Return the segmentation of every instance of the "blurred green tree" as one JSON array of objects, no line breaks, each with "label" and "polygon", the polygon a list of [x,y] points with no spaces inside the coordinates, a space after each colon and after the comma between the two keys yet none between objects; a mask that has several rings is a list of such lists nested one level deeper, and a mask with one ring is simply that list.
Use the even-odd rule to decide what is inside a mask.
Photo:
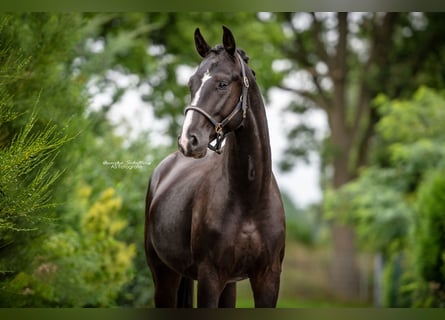
[{"label": "blurred green tree", "polygon": [[[258,82],[265,92],[273,85],[277,85],[282,78],[283,73],[271,70],[272,63],[279,54],[279,46],[285,39],[279,24],[259,19],[256,13],[211,13],[137,13],[109,14],[97,13],[83,15],[87,22],[88,37],[81,49],[75,63],[79,77],[96,90],[109,93],[112,99],[103,103],[103,111],[106,115],[112,106],[121,99],[126,90],[133,88],[139,88],[144,101],[154,108],[155,116],[167,120],[169,124],[165,134],[175,139],[178,134],[184,108],[189,102],[187,78],[201,60],[194,46],[193,33],[198,26],[211,44],[222,43],[222,31],[221,26],[225,24],[234,29],[240,47],[245,49],[252,58],[250,63],[253,69],[257,71]],[[120,75],[133,76],[133,81],[122,83]],[[268,37],[268,41],[263,40],[265,33]],[[246,22],[245,27],[240,24]]]},{"label": "blurred green tree", "polygon": [[333,215],[356,230],[359,245],[363,249],[371,252],[382,253],[385,261],[385,271],[383,276],[384,304],[391,307],[424,306],[437,306],[443,303],[443,226],[441,222],[444,217],[441,208],[443,200],[441,174],[445,161],[445,155],[443,145],[444,133],[442,129],[445,116],[443,105],[445,101],[443,94],[421,86],[410,99],[399,99],[391,100],[380,95],[375,101],[381,119],[376,126],[377,136],[380,142],[374,164],[362,170],[358,178],[346,184],[339,189],[327,191],[325,203],[325,213]]},{"label": "blurred green tree", "polygon": [[[142,306],[150,303],[151,283],[143,254],[134,255],[142,250],[144,200],[147,180],[152,168],[150,164],[168,151],[148,147],[147,132],[130,144],[114,134],[114,127],[107,121],[105,111],[95,112],[88,108],[88,99],[95,95],[89,82],[100,78],[106,71],[99,68],[87,71],[79,69],[85,58],[84,51],[91,43],[91,24],[88,15],[74,14],[25,13],[21,14],[0,14],[0,45],[0,92],[1,121],[0,136],[2,161],[0,259],[0,299],[2,306],[110,306],[118,303]],[[104,161],[130,161],[131,168],[111,169]],[[81,199],[75,194],[86,186],[91,188],[90,200]],[[103,199],[101,194],[110,187],[115,190],[117,198]],[[91,224],[85,221],[98,211],[103,219]],[[101,238],[100,228],[108,228],[105,239]],[[67,248],[72,250],[70,255],[64,255]],[[117,200],[121,198],[119,206],[113,205]]]},{"label": "blurred green tree", "polygon": [[[409,263],[401,272],[406,278],[405,282],[396,287],[396,292],[412,305],[423,306],[442,306],[445,300],[444,290],[443,259],[443,225],[444,213],[441,209],[443,205],[443,179],[441,179],[445,162],[445,150],[442,145],[445,138],[442,127],[445,116],[445,111],[443,107],[445,100],[444,94],[421,86],[410,100],[397,100],[389,101],[382,99],[381,111],[384,117],[378,124],[377,129],[387,146],[387,160],[381,162],[382,166],[392,167],[396,174],[393,181],[398,181],[399,189],[406,194],[406,201],[409,205],[413,214],[408,241],[404,255]],[[410,265],[414,267],[414,272],[410,270]]]},{"label": "blurred green tree", "polygon": [[55,220],[59,218],[53,196],[56,184],[59,184],[65,167],[62,163],[60,154],[66,151],[75,134],[68,115],[63,119],[53,119],[49,114],[61,113],[58,106],[63,105],[72,111],[64,113],[74,115],[82,108],[82,99],[78,97],[79,87],[67,85],[64,75],[63,62],[69,55],[69,47],[76,42],[76,18],[67,14],[65,17],[43,14],[0,14],[0,151],[1,162],[0,201],[0,295],[2,304],[10,299],[3,299],[17,293],[9,291],[11,281],[19,272],[28,268],[30,263],[39,250],[46,236],[50,234]]},{"label": "blurred green tree", "polygon": [[444,196],[445,192],[445,179],[443,164],[442,168],[432,171],[420,188],[419,192],[418,207],[415,227],[416,239],[416,259],[421,277],[428,285],[424,287],[430,288],[428,293],[429,299],[425,299],[424,305],[428,306],[441,307],[445,304],[445,200]]},{"label": "blurred green tree", "polygon": [[[369,164],[371,144],[375,136],[375,126],[379,119],[379,114],[372,104],[373,99],[382,92],[391,98],[408,97],[421,83],[435,87],[443,87],[443,67],[433,68],[434,61],[440,61],[439,66],[443,66],[443,52],[445,43],[440,36],[443,25],[443,15],[437,14],[407,13],[279,13],[275,18],[282,26],[286,39],[280,47],[283,53],[287,75],[279,87],[295,94],[296,98],[289,108],[293,112],[303,113],[314,108],[319,108],[326,113],[330,132],[323,151],[325,166],[325,179],[329,185],[336,189],[358,176],[359,169]],[[355,258],[354,231],[332,219],[333,261],[332,269],[334,290],[341,296],[351,298],[357,297],[358,279]],[[306,134],[311,131],[305,123],[300,131],[293,127],[290,133],[288,156],[284,163],[285,168],[291,167],[295,162],[295,157],[305,156],[317,146]]]}]

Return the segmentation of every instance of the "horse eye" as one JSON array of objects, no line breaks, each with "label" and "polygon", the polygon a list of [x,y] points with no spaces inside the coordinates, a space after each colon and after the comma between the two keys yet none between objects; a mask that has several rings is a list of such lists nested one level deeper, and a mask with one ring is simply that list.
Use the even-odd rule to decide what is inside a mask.
[{"label": "horse eye", "polygon": [[221,81],[219,82],[218,83],[218,89],[222,89],[220,90],[227,88],[228,84],[228,82],[226,81]]}]

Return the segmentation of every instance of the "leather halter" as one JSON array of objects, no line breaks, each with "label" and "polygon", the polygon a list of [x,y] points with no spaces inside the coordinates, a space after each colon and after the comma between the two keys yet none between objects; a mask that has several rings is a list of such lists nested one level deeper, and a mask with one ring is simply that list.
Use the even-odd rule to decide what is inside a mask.
[{"label": "leather halter", "polygon": [[242,116],[244,120],[246,118],[247,104],[247,97],[248,93],[249,83],[245,70],[244,62],[238,53],[237,55],[238,59],[240,62],[242,71],[243,83],[242,95],[240,96],[240,100],[230,114],[220,122],[219,122],[212,116],[204,110],[198,107],[190,106],[185,109],[184,114],[185,114],[190,110],[196,111],[204,116],[213,125],[216,134],[216,138],[212,141],[216,140],[214,147],[209,141],[208,148],[211,150],[219,154],[221,153],[222,144],[228,132],[225,132],[224,129],[230,122],[234,118],[236,114],[242,111]]}]

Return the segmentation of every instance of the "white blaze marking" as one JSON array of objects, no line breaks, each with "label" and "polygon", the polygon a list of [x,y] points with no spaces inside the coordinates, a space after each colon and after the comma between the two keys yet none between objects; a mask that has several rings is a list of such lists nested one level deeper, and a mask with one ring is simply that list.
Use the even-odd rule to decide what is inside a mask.
[{"label": "white blaze marking", "polygon": [[[185,149],[187,148],[188,140],[188,139],[185,134],[192,123],[192,119],[194,114],[194,110],[189,110],[186,114],[182,129],[180,141],[181,146]],[[201,84],[194,97],[191,103],[191,106],[196,106],[199,101],[200,97],[201,91],[205,83],[212,77],[209,72],[209,70],[207,70],[205,74],[203,76],[201,80]]]},{"label": "white blaze marking", "polygon": [[207,81],[212,77],[209,72],[209,70],[207,70],[205,74],[203,76],[201,80],[201,85],[197,92],[196,93],[194,97],[192,103],[191,101],[191,106],[196,106],[198,102],[200,97],[201,91],[206,81]]},{"label": "white blaze marking", "polygon": [[188,138],[187,138],[185,133],[188,129],[192,122],[192,118],[194,113],[194,110],[190,110],[188,111],[187,111],[183,125],[180,139],[180,143],[184,150],[187,148]]}]

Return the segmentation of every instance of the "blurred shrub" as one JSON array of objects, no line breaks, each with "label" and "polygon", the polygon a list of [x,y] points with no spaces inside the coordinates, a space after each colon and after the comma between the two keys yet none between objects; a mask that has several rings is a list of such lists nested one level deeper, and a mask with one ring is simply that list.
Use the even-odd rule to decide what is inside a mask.
[{"label": "blurred shrub", "polygon": [[313,240],[313,236],[312,232],[311,227],[306,221],[299,220],[295,218],[288,218],[286,221],[286,238],[289,240],[299,242],[307,245],[312,244]]},{"label": "blurred shrub", "polygon": [[445,304],[445,171],[442,169],[445,163],[445,156],[443,123],[445,123],[445,97],[441,93],[421,86],[415,93],[411,99],[390,101],[380,95],[375,101],[381,117],[377,127],[376,146],[374,144],[375,164],[362,169],[358,178],[337,190],[328,190],[325,194],[324,209],[327,220],[333,216],[340,217],[344,223],[354,226],[361,247],[367,251],[383,253],[385,264],[383,278],[383,300],[385,305],[395,307],[418,306],[437,306]]},{"label": "blurred shrub", "polygon": [[321,223],[321,211],[319,206],[314,204],[303,208],[298,208],[287,193],[283,193],[282,196],[286,217],[286,236],[287,240],[294,241],[307,245],[312,245],[314,242],[319,240],[319,230],[322,228]]},{"label": "blurred shrub", "polygon": [[354,226],[356,231],[359,244],[361,248],[371,252],[383,252],[388,254],[403,247],[406,241],[411,223],[412,215],[412,210],[405,201],[403,193],[398,189],[395,177],[395,173],[390,170],[380,170],[371,167],[363,171],[359,178],[345,185],[341,189],[335,190],[328,190],[325,194],[324,209],[325,217],[329,219],[334,216],[339,217],[343,223]]},{"label": "blurred shrub", "polygon": [[416,257],[419,270],[421,276],[429,285],[430,290],[435,299],[430,301],[431,306],[445,306],[445,169],[438,169],[430,174],[420,188],[419,193],[419,198],[417,204],[417,214],[415,226],[416,246]]},{"label": "blurred shrub", "polygon": [[122,199],[116,196],[113,188],[105,189],[97,200],[90,199],[90,190],[87,185],[77,190],[76,199],[78,204],[84,211],[83,216],[79,217],[79,225],[68,227],[65,231],[51,235],[45,242],[40,254],[34,258],[28,270],[20,272],[7,285],[6,291],[13,292],[1,304],[23,307],[61,306],[68,307],[99,307],[112,306],[123,285],[131,279],[132,273],[132,260],[135,255],[135,245],[125,243],[117,239],[118,235],[126,226],[126,221],[119,218],[118,214],[122,207]]}]

